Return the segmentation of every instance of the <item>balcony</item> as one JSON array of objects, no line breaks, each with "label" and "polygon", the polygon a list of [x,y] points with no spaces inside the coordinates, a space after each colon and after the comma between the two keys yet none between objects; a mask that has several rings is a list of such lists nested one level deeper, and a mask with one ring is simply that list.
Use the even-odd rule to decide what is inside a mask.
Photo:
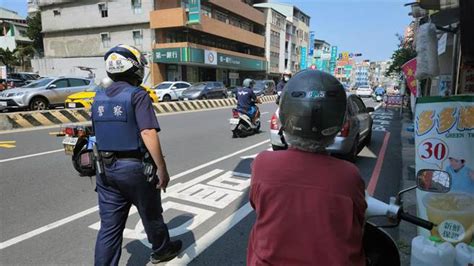
[{"label": "balcony", "polygon": [[150,12],[150,29],[170,28],[179,27],[184,27],[187,22],[185,9],[180,7],[178,8],[174,8],[157,10]]},{"label": "balcony", "polygon": [[220,7],[240,16],[242,16],[256,23],[261,25],[265,25],[265,16],[263,12],[261,12],[254,8],[240,1],[218,0],[208,0],[208,2],[212,4]]},{"label": "balcony", "polygon": [[229,24],[220,21],[201,14],[201,20],[200,24],[187,25],[186,13],[184,8],[172,8],[170,9],[165,9],[152,11],[150,14],[150,28],[153,29],[174,28],[179,27],[187,27],[195,30],[204,32],[224,38],[262,48],[265,48],[265,37]]}]

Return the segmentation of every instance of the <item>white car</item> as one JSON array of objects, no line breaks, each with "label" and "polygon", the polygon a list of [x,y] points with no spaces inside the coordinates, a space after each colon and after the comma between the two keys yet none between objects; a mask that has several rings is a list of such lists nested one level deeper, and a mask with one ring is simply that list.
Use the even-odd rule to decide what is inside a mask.
[{"label": "white car", "polygon": [[373,92],[373,91],[370,87],[366,86],[360,86],[362,87],[358,87],[356,91],[356,95],[360,97],[371,97]]},{"label": "white car", "polygon": [[167,102],[165,101],[179,100],[179,98],[184,90],[185,90],[192,85],[191,84],[187,82],[181,81],[175,81],[173,82],[168,81],[160,83],[154,89],[160,101]]}]

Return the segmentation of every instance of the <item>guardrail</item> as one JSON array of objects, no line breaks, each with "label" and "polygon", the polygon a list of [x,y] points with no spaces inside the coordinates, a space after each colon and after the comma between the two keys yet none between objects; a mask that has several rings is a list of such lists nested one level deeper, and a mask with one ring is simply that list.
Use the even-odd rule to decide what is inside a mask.
[{"label": "guardrail", "polygon": [[[0,114],[0,131],[15,129],[57,125],[87,122],[91,120],[90,113],[87,109],[82,108],[80,109],[57,109],[41,111],[6,113]],[[154,104],[154,109],[157,114],[181,112],[208,109],[212,109],[235,106],[236,102],[236,98],[230,98],[228,99],[204,100],[171,102],[165,102]],[[263,103],[274,102],[276,101],[276,95],[264,96],[261,98]]]}]

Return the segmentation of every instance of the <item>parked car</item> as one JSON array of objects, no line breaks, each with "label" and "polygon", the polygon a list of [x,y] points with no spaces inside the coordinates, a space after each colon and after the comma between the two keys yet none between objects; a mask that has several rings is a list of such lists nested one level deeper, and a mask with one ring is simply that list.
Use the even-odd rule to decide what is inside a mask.
[{"label": "parked car", "polygon": [[255,80],[255,84],[253,89],[255,94],[258,96],[267,95],[272,95],[276,93],[275,86],[275,82],[272,80]]},{"label": "parked car", "polygon": [[[65,104],[66,108],[85,108],[89,109],[91,106],[94,100],[97,91],[105,89],[99,86],[95,85],[91,87],[82,92],[79,92],[71,95],[66,99]],[[153,89],[145,85],[141,85],[141,87],[147,91],[153,103],[158,103],[158,97]]]},{"label": "parked car", "polygon": [[[370,107],[367,108],[361,99],[357,96],[353,94],[347,94],[347,107],[345,121],[342,129],[335,138],[335,142],[326,149],[332,154],[338,155],[350,161],[354,162],[356,159],[359,152],[364,145],[370,145],[372,134],[372,128],[373,120],[369,112],[374,112],[374,108]],[[279,110],[278,108],[270,121],[270,137],[273,150],[279,150],[284,149],[285,146],[282,141],[282,136],[278,135],[281,125],[279,118]]]},{"label": "parked car", "polygon": [[174,100],[179,100],[179,98],[184,90],[190,87],[191,85],[190,83],[182,81],[177,81],[173,82],[167,81],[161,83],[154,87],[154,89],[160,101],[165,101],[163,102]]},{"label": "parked car", "polygon": [[90,87],[92,83],[92,80],[75,77],[59,77],[55,78],[44,78],[19,88],[8,89],[0,93],[0,108],[13,109],[23,108],[31,110],[44,110],[50,107],[57,106],[63,106],[68,96],[74,93],[83,91]]},{"label": "parked car", "polygon": [[[19,79],[7,78],[6,80],[4,79],[0,79],[0,83],[6,82],[6,83],[8,86],[8,88],[12,88],[20,87],[27,85],[28,84],[24,81]],[[13,83],[13,87],[12,87],[12,83]]]},{"label": "parked car", "polygon": [[227,89],[222,82],[212,81],[203,82],[197,83],[191,86],[182,92],[182,95],[180,96],[180,100],[187,100],[206,99],[210,99],[227,98],[228,96]]},{"label": "parked car", "polygon": [[14,79],[23,81],[26,84],[28,84],[37,80],[41,78],[38,74],[34,73],[26,72],[19,72],[15,73],[11,73],[7,75],[7,78],[10,79]]},{"label": "parked car", "polygon": [[371,97],[373,90],[368,86],[359,86],[356,91],[356,95],[360,97]]}]

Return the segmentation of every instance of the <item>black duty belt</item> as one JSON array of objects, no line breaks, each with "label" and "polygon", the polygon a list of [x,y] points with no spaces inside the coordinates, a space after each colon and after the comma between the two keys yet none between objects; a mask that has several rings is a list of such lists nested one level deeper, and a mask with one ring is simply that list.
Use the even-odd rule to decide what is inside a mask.
[{"label": "black duty belt", "polygon": [[128,159],[126,158],[137,159],[142,160],[144,156],[145,155],[141,152],[137,151],[116,151],[112,152],[102,152],[102,156],[105,157],[114,157],[117,159]]}]

